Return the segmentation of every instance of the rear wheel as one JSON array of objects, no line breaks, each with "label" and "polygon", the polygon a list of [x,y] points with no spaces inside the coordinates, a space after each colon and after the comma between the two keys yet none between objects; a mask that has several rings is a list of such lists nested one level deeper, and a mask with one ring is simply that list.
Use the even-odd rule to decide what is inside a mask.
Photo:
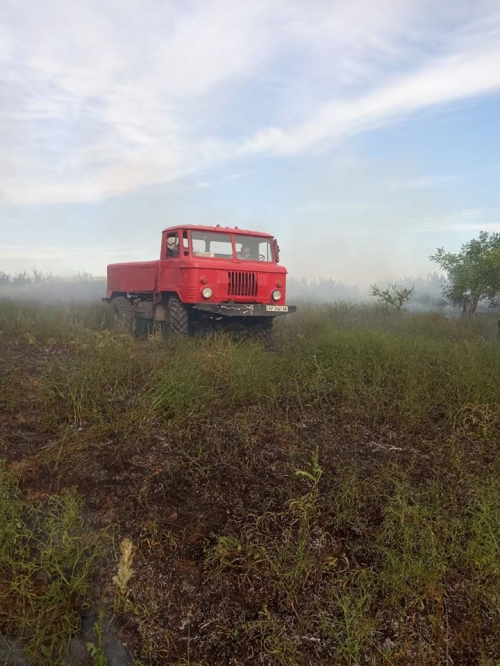
[{"label": "rear wheel", "polygon": [[237,342],[252,341],[260,341],[266,348],[270,348],[273,339],[272,332],[272,319],[263,322],[255,323],[254,322],[230,321],[225,323],[223,329],[226,332]]},{"label": "rear wheel", "polygon": [[117,319],[121,322],[128,327],[131,327],[134,319],[134,314],[132,305],[129,299],[125,296],[117,296],[111,299],[111,305]]},{"label": "rear wheel", "polygon": [[229,335],[231,339],[235,342],[244,342],[249,339],[249,330],[247,326],[241,322],[235,321],[231,321],[225,323],[222,330]]},{"label": "rear wheel", "polygon": [[167,309],[168,309],[168,332],[172,334],[187,334],[189,329],[189,315],[186,306],[181,302],[177,296],[174,295],[169,298]]},{"label": "rear wheel", "polygon": [[252,332],[253,338],[259,341],[268,349],[272,349],[273,345],[273,332],[272,328],[273,324],[273,320],[269,319],[263,323],[255,326],[254,327]]},{"label": "rear wheel", "polygon": [[270,341],[272,337],[272,328],[256,327],[252,332],[254,339],[258,340],[264,343],[266,343]]},{"label": "rear wheel", "polygon": [[135,316],[133,323],[133,332],[136,337],[141,338],[146,337],[153,333],[153,321],[149,319],[142,318]]},{"label": "rear wheel", "polygon": [[230,322],[226,323],[223,329],[225,332],[233,334],[244,334],[248,333],[248,327],[242,323],[238,322]]}]

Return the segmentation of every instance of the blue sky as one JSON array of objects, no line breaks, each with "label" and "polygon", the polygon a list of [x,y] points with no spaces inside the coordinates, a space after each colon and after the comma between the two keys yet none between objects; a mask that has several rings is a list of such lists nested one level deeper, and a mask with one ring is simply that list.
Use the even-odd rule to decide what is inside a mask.
[{"label": "blue sky", "polygon": [[187,2],[98,0],[3,0],[0,10],[0,269],[12,271],[36,267],[67,275],[84,269],[102,275],[108,262],[156,257],[161,229],[175,223],[221,223],[269,231],[279,237],[284,262],[295,277],[327,277],[362,284],[432,271],[428,257],[438,245],[454,250],[481,230],[500,231],[500,1],[306,0],[192,0]]}]

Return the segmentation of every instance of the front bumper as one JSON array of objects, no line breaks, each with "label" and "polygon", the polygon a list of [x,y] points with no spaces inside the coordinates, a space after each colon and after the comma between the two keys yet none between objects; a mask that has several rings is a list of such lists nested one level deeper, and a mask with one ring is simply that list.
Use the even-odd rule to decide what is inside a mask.
[{"label": "front bumper", "polygon": [[296,312],[296,306],[283,306],[259,304],[231,303],[206,303],[202,302],[193,304],[193,308],[202,312],[218,317],[267,317],[275,317]]}]

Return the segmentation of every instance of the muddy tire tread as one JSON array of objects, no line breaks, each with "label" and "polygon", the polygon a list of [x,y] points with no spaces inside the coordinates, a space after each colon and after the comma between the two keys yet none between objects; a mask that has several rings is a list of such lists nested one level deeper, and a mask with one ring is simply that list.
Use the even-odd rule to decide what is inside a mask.
[{"label": "muddy tire tread", "polygon": [[177,296],[171,296],[168,303],[169,319],[169,329],[171,334],[187,334],[189,329],[189,315],[185,305],[181,302]]},{"label": "muddy tire tread", "polygon": [[112,299],[111,304],[114,312],[118,319],[126,324],[131,326],[133,322],[134,318],[134,314],[132,305],[127,297],[123,296],[117,296]]}]

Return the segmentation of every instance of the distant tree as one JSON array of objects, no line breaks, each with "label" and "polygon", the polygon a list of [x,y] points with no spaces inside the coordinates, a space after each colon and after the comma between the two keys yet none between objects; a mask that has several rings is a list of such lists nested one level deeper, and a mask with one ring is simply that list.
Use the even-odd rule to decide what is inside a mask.
[{"label": "distant tree", "polygon": [[19,272],[12,276],[11,279],[11,283],[15,286],[21,286],[29,284],[32,282],[30,275],[25,271],[22,272]]},{"label": "distant tree", "polygon": [[0,270],[0,285],[4,286],[5,285],[9,285],[11,281],[11,280],[10,276],[6,273],[4,271]]},{"label": "distant tree", "polygon": [[490,233],[481,230],[477,239],[473,239],[462,246],[460,252],[456,254],[445,252],[443,248],[438,248],[435,254],[429,258],[436,262],[447,274],[448,281],[443,288],[443,295],[451,304],[461,307],[463,315],[471,316],[476,312],[479,302],[484,299],[488,299],[491,306],[498,305],[500,294],[500,233]]},{"label": "distant tree", "polygon": [[34,282],[42,282],[46,280],[49,280],[52,276],[50,272],[44,273],[45,272],[38,270],[35,266],[32,270],[32,276],[31,280]]},{"label": "distant tree", "polygon": [[387,307],[395,311],[399,312],[409,300],[415,291],[414,287],[409,288],[396,284],[389,285],[387,289],[384,290],[380,288],[374,283],[371,287],[371,295],[378,299],[383,304]]}]

